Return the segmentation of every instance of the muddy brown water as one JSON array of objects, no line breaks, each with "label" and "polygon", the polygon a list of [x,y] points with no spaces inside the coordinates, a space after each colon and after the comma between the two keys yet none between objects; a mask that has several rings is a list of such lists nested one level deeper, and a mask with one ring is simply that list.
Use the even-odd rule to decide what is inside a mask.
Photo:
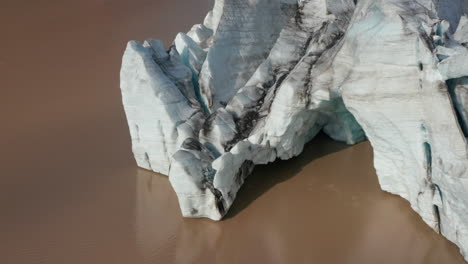
[{"label": "muddy brown water", "polygon": [[420,264],[465,263],[455,246],[429,229],[401,198],[380,191],[372,162],[371,146],[367,142],[349,147],[321,136],[308,145],[303,154],[295,159],[257,168],[241,190],[233,207],[224,221],[216,222],[204,219],[182,219],[176,197],[166,177],[137,168],[132,156],[129,136],[119,89],[119,71],[123,49],[128,39],[161,38],[168,45],[178,31],[188,31],[192,24],[201,22],[213,2],[185,0],[113,0],[47,1],[3,0],[0,6],[0,71],[1,93],[0,182],[0,264],[147,263],[377,263]]}]

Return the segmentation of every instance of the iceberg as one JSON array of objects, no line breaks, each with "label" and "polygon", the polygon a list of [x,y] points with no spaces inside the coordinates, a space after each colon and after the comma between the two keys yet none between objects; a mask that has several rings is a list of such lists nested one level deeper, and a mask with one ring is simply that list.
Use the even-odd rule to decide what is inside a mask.
[{"label": "iceberg", "polygon": [[244,181],[256,165],[269,163],[279,159],[289,159],[300,154],[305,144],[322,131],[334,140],[353,144],[369,139],[374,151],[374,164],[382,190],[404,197],[429,226],[459,246],[463,255],[468,255],[468,2],[462,0],[216,0],[213,10],[209,12],[202,24],[194,25],[188,33],[179,33],[167,51],[160,41],[149,39],[142,44],[130,40],[125,51],[120,75],[123,103],[129,125],[133,150],[138,166],[167,175],[176,193],[184,217],[204,217],[219,221],[227,213]]}]

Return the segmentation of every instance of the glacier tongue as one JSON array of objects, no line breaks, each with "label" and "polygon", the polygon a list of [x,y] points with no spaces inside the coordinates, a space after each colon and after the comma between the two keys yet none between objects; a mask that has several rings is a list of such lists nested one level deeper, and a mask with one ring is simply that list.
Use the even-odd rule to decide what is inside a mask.
[{"label": "glacier tongue", "polygon": [[280,159],[288,159],[301,153],[305,144],[321,130],[335,140],[353,144],[369,138],[374,150],[374,163],[382,189],[405,198],[428,225],[458,245],[465,256],[468,252],[468,19],[468,2],[461,0],[243,0],[216,0],[214,8],[207,16],[203,24],[195,25],[187,34],[179,33],[168,52],[158,40],[148,40],[143,45],[133,41],[129,42],[122,62],[121,85],[124,106],[130,129],[134,154],[139,166],[168,175],[178,197],[182,213],[186,217],[207,217],[218,221],[227,213],[244,181],[256,164],[265,164]]}]

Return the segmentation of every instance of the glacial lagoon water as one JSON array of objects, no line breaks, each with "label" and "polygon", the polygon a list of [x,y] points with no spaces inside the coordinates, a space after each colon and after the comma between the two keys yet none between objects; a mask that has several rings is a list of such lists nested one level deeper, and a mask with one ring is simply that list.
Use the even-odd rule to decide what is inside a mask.
[{"label": "glacial lagoon water", "polygon": [[130,139],[118,87],[121,56],[127,41],[131,39],[161,38],[169,45],[178,31],[188,31],[192,24],[199,23],[212,5],[212,1],[169,0],[147,1],[102,0],[62,1],[8,1],[0,9],[0,27],[2,34],[0,61],[0,77],[2,88],[0,119],[2,124],[0,171],[0,263],[16,264],[31,263],[260,263],[351,263],[367,264],[382,263],[415,264],[464,263],[456,247],[426,226],[402,198],[380,191],[372,162],[371,145],[367,142],[350,147],[321,136],[308,144],[303,154],[295,159],[257,167],[240,191],[239,196],[225,220],[217,223],[206,219],[183,219],[180,214],[177,199],[166,177],[136,167],[131,152]]}]

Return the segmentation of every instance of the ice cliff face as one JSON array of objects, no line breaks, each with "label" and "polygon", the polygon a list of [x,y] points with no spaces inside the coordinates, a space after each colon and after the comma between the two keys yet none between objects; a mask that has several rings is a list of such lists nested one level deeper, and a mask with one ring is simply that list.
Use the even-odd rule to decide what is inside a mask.
[{"label": "ice cliff face", "polygon": [[353,144],[368,138],[374,148],[375,166],[382,189],[404,197],[431,227],[458,245],[466,256],[468,247],[468,2],[463,0],[287,0],[218,0],[202,25],[196,25],[186,34],[180,33],[168,52],[157,40],[149,40],[142,44],[130,41],[124,54],[121,76],[123,101],[130,129],[135,157],[139,166],[168,175],[177,194],[183,215],[187,217],[207,217],[218,221],[224,216],[233,202],[239,189],[256,164],[265,164],[278,159],[288,159],[301,153],[304,145],[322,130],[333,139]]}]

